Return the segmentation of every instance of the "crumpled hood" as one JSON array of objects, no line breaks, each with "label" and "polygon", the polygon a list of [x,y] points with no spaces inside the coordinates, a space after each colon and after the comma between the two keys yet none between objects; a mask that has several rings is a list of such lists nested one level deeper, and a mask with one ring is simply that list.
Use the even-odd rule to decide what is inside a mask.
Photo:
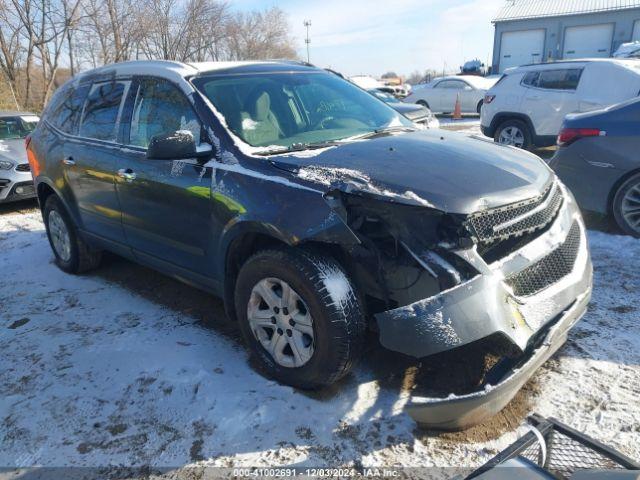
[{"label": "crumpled hood", "polygon": [[23,139],[9,139],[7,140],[0,140],[0,159],[12,161],[16,164],[27,163],[28,161],[27,155]]},{"label": "crumpled hood", "polygon": [[471,138],[460,133],[437,130],[397,134],[349,143],[320,151],[308,151],[272,157],[278,167],[294,172],[302,180],[322,185],[327,190],[338,189],[351,192],[363,191],[387,197],[392,201],[433,207],[446,212],[466,214],[531,198],[539,195],[550,182],[554,173],[535,155],[514,148],[500,146],[480,138]]}]

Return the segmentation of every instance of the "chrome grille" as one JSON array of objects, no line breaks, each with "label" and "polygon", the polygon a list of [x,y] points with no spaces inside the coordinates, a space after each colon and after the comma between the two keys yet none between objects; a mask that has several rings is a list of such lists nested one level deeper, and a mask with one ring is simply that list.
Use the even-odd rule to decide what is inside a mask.
[{"label": "chrome grille", "polygon": [[16,166],[15,170],[17,171],[24,172],[28,172],[30,171],[30,167],[29,163],[23,163],[25,164],[20,164]]},{"label": "chrome grille", "polygon": [[562,190],[555,181],[542,195],[527,201],[488,210],[471,215],[467,222],[467,228],[476,239],[481,242],[492,242],[496,240],[517,236],[543,228],[554,219],[562,204],[563,200]]},{"label": "chrome grille", "polygon": [[574,222],[564,243],[549,254],[523,270],[507,277],[506,282],[512,289],[515,295],[524,297],[533,295],[556,283],[566,276],[572,271],[579,251],[581,238],[579,224]]}]

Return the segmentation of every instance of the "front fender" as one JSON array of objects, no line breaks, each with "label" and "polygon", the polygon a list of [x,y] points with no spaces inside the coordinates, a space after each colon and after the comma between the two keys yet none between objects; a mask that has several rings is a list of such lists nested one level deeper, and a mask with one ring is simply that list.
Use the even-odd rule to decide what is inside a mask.
[{"label": "front fender", "polygon": [[323,197],[325,192],[295,182],[290,173],[277,170],[263,160],[257,160],[267,164],[258,166],[259,169],[247,168],[238,163],[230,164],[212,162],[212,197],[214,217],[219,220],[219,243],[217,247],[218,272],[223,273],[228,250],[231,244],[240,237],[249,233],[258,233],[267,235],[292,246],[311,241],[345,245],[358,244],[359,240]]}]

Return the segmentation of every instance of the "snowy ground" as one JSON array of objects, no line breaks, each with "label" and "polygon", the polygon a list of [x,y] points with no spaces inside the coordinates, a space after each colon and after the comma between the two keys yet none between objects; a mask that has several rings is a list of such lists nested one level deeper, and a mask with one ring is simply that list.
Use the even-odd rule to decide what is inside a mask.
[{"label": "snowy ground", "polygon": [[416,467],[477,466],[516,438],[527,415],[532,412],[558,418],[634,458],[640,460],[640,275],[638,271],[640,240],[593,231],[589,234],[595,266],[595,293],[588,314],[572,332],[567,345],[542,368],[501,414],[485,424],[454,435],[420,431],[402,409],[413,383],[428,377],[429,368],[373,347],[352,374],[332,390],[318,394],[303,393],[264,378],[248,362],[236,328],[225,321],[221,303],[192,288],[115,257],[109,257],[98,271],[82,276],[66,275],[55,267],[39,213],[33,205],[0,206],[0,467],[143,465],[182,467],[189,465],[235,466],[395,466]]}]

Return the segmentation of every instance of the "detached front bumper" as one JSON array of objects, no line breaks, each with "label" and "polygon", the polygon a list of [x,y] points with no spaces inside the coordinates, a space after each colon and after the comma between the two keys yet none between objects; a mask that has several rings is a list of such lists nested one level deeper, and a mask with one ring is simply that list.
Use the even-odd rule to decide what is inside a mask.
[{"label": "detached front bumper", "polygon": [[543,234],[510,255],[492,264],[485,263],[475,249],[455,251],[481,273],[470,280],[437,295],[410,305],[376,315],[382,345],[387,348],[420,358],[441,352],[459,348],[497,333],[522,352],[511,370],[492,385],[467,395],[442,398],[412,398],[406,409],[417,422],[433,428],[449,430],[465,428],[479,422],[503,408],[539,366],[551,356],[564,342],[568,331],[586,311],[592,288],[592,269],[584,224],[571,193],[563,188],[564,202],[552,225]]},{"label": "detached front bumper", "polygon": [[496,385],[488,385],[482,390],[465,395],[457,396],[452,395],[443,399],[419,397],[412,397],[405,407],[410,416],[420,425],[439,430],[461,430],[479,423],[503,409],[511,400],[538,368],[556,352],[566,341],[569,329],[582,317],[585,312],[591,297],[591,286],[588,290],[582,295],[564,312],[556,323],[552,325],[541,344],[523,357]]}]

